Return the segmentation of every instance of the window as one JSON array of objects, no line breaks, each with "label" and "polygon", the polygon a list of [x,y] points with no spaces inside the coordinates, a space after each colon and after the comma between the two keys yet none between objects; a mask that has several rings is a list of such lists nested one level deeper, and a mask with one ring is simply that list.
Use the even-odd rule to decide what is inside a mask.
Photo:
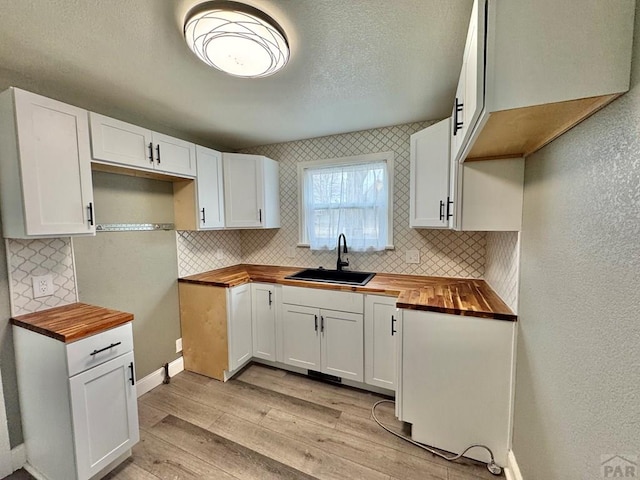
[{"label": "window", "polygon": [[392,206],[393,192],[393,151],[373,154],[310,162],[298,163],[299,197],[299,237],[301,246],[310,246],[312,250],[332,249],[336,248],[338,235],[343,232],[347,238],[349,249],[353,251],[375,251],[393,247],[393,210]]}]

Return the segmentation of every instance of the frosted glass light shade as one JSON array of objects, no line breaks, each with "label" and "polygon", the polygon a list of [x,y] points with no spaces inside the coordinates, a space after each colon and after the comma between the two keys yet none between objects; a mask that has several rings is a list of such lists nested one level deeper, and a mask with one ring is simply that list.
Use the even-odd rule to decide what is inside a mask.
[{"label": "frosted glass light shade", "polygon": [[190,49],[205,63],[228,74],[239,77],[264,77],[274,74],[285,66],[289,58],[289,49],[287,40],[283,31],[275,21],[259,10],[244,4],[226,1],[211,1],[197,6],[188,13],[185,20],[184,31],[185,39]]}]

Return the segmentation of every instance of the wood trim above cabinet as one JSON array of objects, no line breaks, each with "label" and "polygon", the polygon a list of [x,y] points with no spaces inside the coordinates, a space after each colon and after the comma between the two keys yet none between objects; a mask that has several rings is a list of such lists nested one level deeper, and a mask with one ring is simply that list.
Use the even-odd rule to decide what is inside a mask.
[{"label": "wood trim above cabinet", "polygon": [[226,288],[196,284],[179,283],[180,316],[183,345],[184,366],[186,370],[224,381],[224,371],[229,369],[228,359],[229,361],[227,333],[227,303]]},{"label": "wood trim above cabinet", "polygon": [[621,94],[613,94],[600,96],[500,111],[488,114],[488,119],[482,128],[470,151],[465,161],[472,161],[493,160],[499,158],[525,157],[537,151],[610,103]]}]

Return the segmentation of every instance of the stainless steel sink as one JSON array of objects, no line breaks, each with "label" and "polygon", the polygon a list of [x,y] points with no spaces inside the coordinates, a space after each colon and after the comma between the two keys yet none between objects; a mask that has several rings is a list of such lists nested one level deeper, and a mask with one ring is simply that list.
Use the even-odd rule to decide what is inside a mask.
[{"label": "stainless steel sink", "polygon": [[318,269],[308,269],[302,270],[292,275],[285,277],[286,279],[342,284],[362,286],[368,283],[375,275],[376,273],[339,270],[329,270],[320,268]]}]

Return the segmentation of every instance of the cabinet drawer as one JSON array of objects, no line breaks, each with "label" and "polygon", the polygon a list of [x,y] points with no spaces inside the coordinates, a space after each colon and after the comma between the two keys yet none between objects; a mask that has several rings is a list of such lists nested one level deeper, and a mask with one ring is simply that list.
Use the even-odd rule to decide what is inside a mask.
[{"label": "cabinet drawer", "polygon": [[305,288],[301,287],[283,286],[282,291],[282,301],[286,304],[302,305],[312,307],[340,311],[358,313],[363,313],[364,309],[363,295],[359,293],[345,292],[323,289]]},{"label": "cabinet drawer", "polygon": [[133,346],[132,327],[130,322],[126,324],[66,345],[67,363],[69,377],[73,376],[88,369],[96,366],[133,350]]}]

